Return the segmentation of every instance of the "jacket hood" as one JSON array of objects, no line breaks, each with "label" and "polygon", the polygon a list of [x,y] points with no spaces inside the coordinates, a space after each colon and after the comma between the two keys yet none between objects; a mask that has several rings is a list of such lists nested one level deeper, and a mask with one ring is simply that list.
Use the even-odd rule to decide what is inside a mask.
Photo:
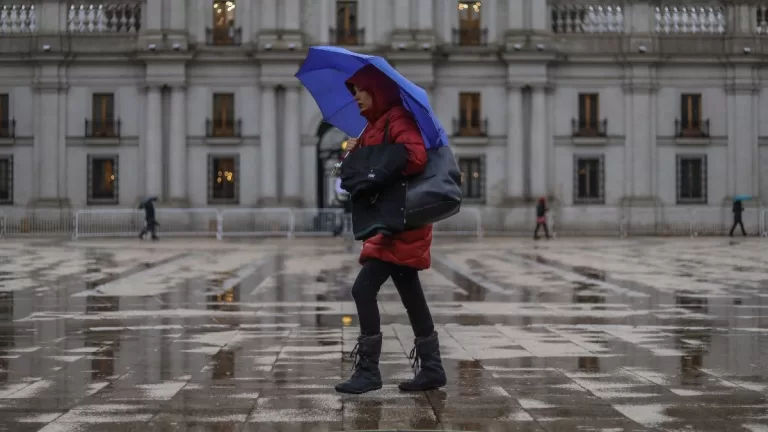
[{"label": "jacket hood", "polygon": [[358,71],[350,78],[346,82],[347,87],[354,96],[354,91],[352,87],[354,86],[369,93],[372,99],[372,107],[360,113],[371,123],[374,123],[391,108],[402,105],[399,86],[376,67],[372,65],[366,65]]}]

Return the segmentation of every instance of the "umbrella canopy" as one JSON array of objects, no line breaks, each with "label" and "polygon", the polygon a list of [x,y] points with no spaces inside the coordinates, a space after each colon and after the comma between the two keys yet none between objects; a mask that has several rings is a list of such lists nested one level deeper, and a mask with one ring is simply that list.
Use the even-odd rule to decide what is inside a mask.
[{"label": "umbrella canopy", "polygon": [[752,199],[752,196],[748,194],[740,194],[742,195],[737,195],[734,197],[734,201],[747,201]]},{"label": "umbrella canopy", "polygon": [[314,98],[323,115],[324,120],[351,136],[359,136],[368,122],[360,113],[358,105],[344,83],[360,69],[369,64],[374,66],[395,82],[399,88],[404,107],[410,111],[419,127],[427,148],[435,148],[448,145],[448,138],[442,126],[431,108],[426,91],[403,77],[384,58],[356,53],[343,48],[328,46],[316,46],[310,47],[307,57],[296,75]]},{"label": "umbrella canopy", "polygon": [[159,200],[157,196],[148,196],[141,201],[139,205],[139,208],[142,208],[145,207],[148,203]]}]

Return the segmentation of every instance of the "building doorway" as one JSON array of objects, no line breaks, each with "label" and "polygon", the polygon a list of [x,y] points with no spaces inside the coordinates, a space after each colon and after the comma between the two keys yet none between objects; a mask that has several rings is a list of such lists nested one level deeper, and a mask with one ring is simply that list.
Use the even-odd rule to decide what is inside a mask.
[{"label": "building doorway", "polygon": [[324,122],[318,127],[316,160],[317,168],[317,178],[316,182],[317,188],[317,206],[320,208],[327,208],[340,207],[341,203],[337,199],[335,188],[335,179],[332,174],[333,169],[335,164],[341,160],[344,152],[346,141],[348,137],[344,132],[327,123]]}]

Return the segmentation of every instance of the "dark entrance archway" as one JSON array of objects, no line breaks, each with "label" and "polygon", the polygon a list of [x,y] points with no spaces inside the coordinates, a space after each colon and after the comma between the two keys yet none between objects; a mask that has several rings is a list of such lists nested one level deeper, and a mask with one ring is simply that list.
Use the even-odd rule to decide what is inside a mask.
[{"label": "dark entrance archway", "polygon": [[317,134],[316,167],[317,177],[316,181],[317,193],[316,201],[319,208],[326,208],[335,206],[336,200],[334,184],[335,180],[332,175],[333,168],[336,163],[340,161],[343,153],[342,144],[348,137],[344,132],[323,121],[318,128]]}]

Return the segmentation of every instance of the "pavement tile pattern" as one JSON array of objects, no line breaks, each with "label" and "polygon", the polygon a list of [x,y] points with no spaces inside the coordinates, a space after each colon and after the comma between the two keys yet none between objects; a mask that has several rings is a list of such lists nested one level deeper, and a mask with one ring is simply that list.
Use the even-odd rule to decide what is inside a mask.
[{"label": "pavement tile pattern", "polygon": [[449,383],[443,390],[412,394],[399,393],[396,383],[413,375],[406,354],[411,349],[413,336],[394,288],[388,281],[379,297],[385,336],[381,366],[386,383],[382,390],[357,397],[334,393],[333,384],[349,373],[357,331],[355,309],[349,291],[358,270],[357,258],[341,242],[328,240],[238,243],[174,240],[158,242],[98,241],[67,243],[34,240],[4,243],[0,251],[0,431],[86,432],[97,431],[312,431],[397,429],[497,431],[670,431],[767,432],[768,428],[768,258],[765,240],[696,239],[560,239],[549,242],[513,239],[437,241],[433,268],[420,274],[438,326]]}]

